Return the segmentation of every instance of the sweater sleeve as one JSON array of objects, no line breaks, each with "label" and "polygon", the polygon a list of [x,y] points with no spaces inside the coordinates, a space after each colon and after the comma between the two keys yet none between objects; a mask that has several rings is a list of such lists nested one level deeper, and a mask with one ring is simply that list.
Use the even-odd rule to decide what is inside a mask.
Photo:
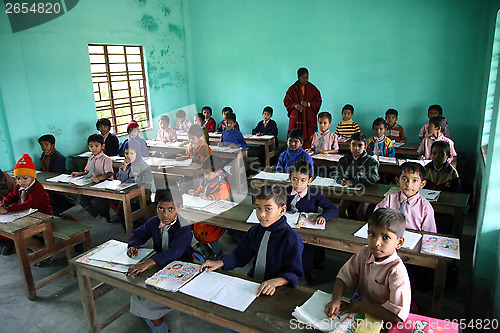
[{"label": "sweater sleeve", "polygon": [[276,122],[274,120],[270,120],[269,125],[270,127],[271,125],[270,131],[272,134],[273,135],[276,137],[278,136],[278,128]]},{"label": "sweater sleeve", "polygon": [[320,215],[324,217],[327,221],[334,217],[338,215],[338,209],[336,205],[334,204],[321,193],[319,193],[317,202],[316,203],[317,206],[322,208],[323,212]]},{"label": "sweater sleeve", "polygon": [[281,272],[278,275],[278,277],[282,277],[288,281],[291,287],[296,288],[298,283],[303,275],[302,255],[303,249],[303,242],[299,234],[297,234],[293,241],[291,241],[287,244],[283,253],[283,257],[287,259],[284,261],[284,265]]},{"label": "sweater sleeve", "polygon": [[407,141],[407,139],[405,135],[403,127],[400,124],[399,128],[400,136],[400,141],[406,143]]},{"label": "sweater sleeve", "polygon": [[237,133],[238,143],[238,145],[243,148],[246,148],[247,146],[246,140],[244,139],[243,135],[239,130]]},{"label": "sweater sleeve", "polygon": [[237,267],[242,267],[248,264],[255,254],[252,248],[252,244],[251,239],[255,241],[255,236],[257,235],[257,231],[258,226],[255,226],[247,232],[237,245],[233,252],[229,254],[224,254],[222,260],[224,264],[223,270],[231,270]]},{"label": "sweater sleeve", "polygon": [[392,141],[389,140],[389,143],[387,147],[388,153],[388,157],[395,157],[395,148],[393,144],[392,145]]},{"label": "sweater sleeve", "polygon": [[118,173],[115,174],[116,179],[122,182],[127,182],[130,178],[129,179],[130,163],[126,168],[125,172],[124,170],[123,172],[122,167],[120,167]]},{"label": "sweater sleeve", "polygon": [[[50,207],[50,200],[48,194],[40,183],[34,185],[28,191],[30,195],[26,194],[26,198],[23,203],[19,203],[15,202],[4,208],[9,212],[14,212],[26,210],[32,208],[39,209],[37,210],[43,211],[45,207]],[[20,197],[19,192],[17,192],[18,198]],[[16,189],[19,190],[19,188]]]},{"label": "sweater sleeve", "polygon": [[252,131],[252,135],[254,135],[260,133],[261,129],[261,125],[262,121],[260,121],[257,125]]},{"label": "sweater sleeve", "polygon": [[352,179],[353,183],[355,186],[360,184],[363,185],[374,185],[380,178],[379,173],[378,175],[379,163],[373,158],[369,157],[369,159],[366,164],[366,169],[367,169],[364,175],[360,175],[358,174]]},{"label": "sweater sleeve", "polygon": [[276,168],[276,172],[285,172],[285,165],[286,167],[285,161],[286,155],[286,151],[285,151],[280,154]]},{"label": "sweater sleeve", "polygon": [[106,155],[110,156],[114,156],[118,155],[119,146],[119,142],[118,138],[114,135],[110,134],[108,137],[106,148]]},{"label": "sweater sleeve", "polygon": [[155,218],[151,218],[145,223],[141,226],[133,231],[133,232],[129,239],[128,246],[129,247],[133,246],[131,245],[135,245],[138,247],[142,246],[145,243],[149,240],[152,236],[151,230],[155,227]]},{"label": "sweater sleeve", "polygon": [[341,157],[337,166],[336,169],[335,177],[334,178],[337,183],[340,183],[342,179],[346,179],[347,178],[346,171],[348,167],[349,162],[348,161],[345,157]]},{"label": "sweater sleeve", "polygon": [[153,183],[153,177],[152,172],[149,166],[145,163],[141,167],[140,172],[135,179],[135,183],[140,184],[147,188],[147,189],[151,189],[151,187]]},{"label": "sweater sleeve", "polygon": [[49,171],[51,172],[58,173],[67,173],[66,166],[66,159],[62,154],[57,151],[56,154],[52,155],[51,160],[50,158],[51,167]]},{"label": "sweater sleeve", "polygon": [[13,191],[9,192],[7,196],[2,200],[2,206],[6,207],[10,206],[10,205],[18,202],[19,200],[19,186],[16,185]]},{"label": "sweater sleeve", "polygon": [[[174,260],[180,258],[185,252],[187,247],[190,246],[192,239],[192,233],[189,225],[179,228],[174,237],[169,242],[169,246],[168,250],[158,253],[157,253],[151,257],[159,266],[163,266]],[[169,237],[173,236],[170,233]]]}]

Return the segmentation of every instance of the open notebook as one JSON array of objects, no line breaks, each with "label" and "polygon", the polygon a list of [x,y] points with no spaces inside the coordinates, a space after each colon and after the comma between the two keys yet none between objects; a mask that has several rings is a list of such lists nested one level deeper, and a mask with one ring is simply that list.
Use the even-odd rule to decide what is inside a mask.
[{"label": "open notebook", "polygon": [[138,249],[138,254],[131,259],[127,254],[128,244],[126,243],[115,240],[111,240],[107,242],[107,246],[104,247],[89,257],[89,259],[113,263],[117,264],[130,266],[138,263],[151,254],[155,250],[144,248]]},{"label": "open notebook", "polygon": [[8,213],[0,215],[0,223],[9,223],[29,215],[37,211],[37,209],[29,208],[31,209],[21,211]]},{"label": "open notebook", "polygon": [[[403,236],[405,240],[403,246],[401,247],[409,249],[414,249],[417,244],[422,237],[422,235],[420,234],[409,231],[405,231]],[[354,232],[354,236],[366,239],[368,238],[368,223],[367,223],[355,233]]]}]

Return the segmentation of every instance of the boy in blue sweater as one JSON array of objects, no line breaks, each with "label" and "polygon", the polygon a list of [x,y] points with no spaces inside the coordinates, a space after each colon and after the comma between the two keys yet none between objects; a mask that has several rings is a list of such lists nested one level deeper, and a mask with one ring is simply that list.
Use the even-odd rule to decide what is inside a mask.
[{"label": "boy in blue sweater", "polygon": [[[182,207],[182,195],[173,189],[165,189],[156,191],[157,212],[157,216],[150,219],[143,225],[135,230],[129,239],[127,254],[129,257],[133,257],[137,254],[137,249],[152,238],[154,247],[156,253],[149,259],[141,263],[136,264],[129,268],[127,275],[136,275],[147,270],[149,267],[157,265],[162,267],[175,260],[188,261],[192,261],[192,249],[191,245],[192,235],[190,223],[178,214]],[[132,294],[130,305],[130,312],[135,315],[144,319],[153,332],[169,332],[168,325],[164,322],[163,318],[170,309],[154,302]]]},{"label": "boy in blue sweater", "polygon": [[303,244],[301,236],[289,226],[284,215],[286,211],[286,191],[282,186],[275,184],[267,184],[260,188],[256,197],[256,211],[260,224],[252,227],[241,240],[231,254],[224,254],[221,261],[208,261],[201,266],[202,270],[212,271],[219,268],[230,271],[236,267],[245,267],[253,258],[253,265],[247,275],[263,281],[258,290],[257,297],[261,294],[272,296],[278,287],[285,285],[295,288],[303,274],[301,257],[303,249]]},{"label": "boy in blue sweater", "polygon": [[221,141],[218,146],[228,145],[232,148],[238,148],[236,147],[246,148],[247,144],[242,134],[239,130],[235,128],[236,122],[236,116],[233,112],[226,115],[226,123],[227,127],[225,131],[222,132]]},{"label": "boy in blue sweater", "polygon": [[42,150],[41,161],[41,171],[45,171],[57,173],[68,173],[65,163],[66,163],[66,157],[56,150],[55,145],[55,138],[52,134],[47,134],[40,137],[38,141]]},{"label": "boy in blue sweater", "polygon": [[307,161],[313,169],[313,161],[311,155],[305,151],[302,147],[303,141],[303,134],[301,130],[297,129],[289,129],[287,136],[287,143],[288,149],[280,154],[276,168],[276,172],[280,172],[289,173],[290,166],[295,162],[301,160]]},{"label": "boy in blue sweater", "polygon": [[[263,111],[262,115],[264,119],[258,123],[256,127],[252,130],[252,134],[257,136],[268,135],[273,135],[274,137],[276,148],[278,145],[277,139],[278,133],[278,128],[276,122],[270,118],[273,116],[273,110],[271,106],[266,106]],[[260,163],[262,167],[265,167],[265,146],[259,145],[257,148],[257,154]]]},{"label": "boy in blue sweater", "polygon": [[[338,208],[329,200],[325,197],[319,189],[308,187],[312,181],[312,168],[308,162],[304,161],[296,161],[290,168],[290,177],[291,185],[286,188],[287,196],[287,210],[293,213],[297,212],[312,213],[318,213],[318,208],[321,208],[322,211],[315,220],[316,224],[324,224],[330,219],[338,215]],[[304,244],[304,249],[302,259],[305,280],[307,285],[313,284],[311,273],[315,259],[319,262],[323,261],[324,257],[324,249],[308,244]]]}]

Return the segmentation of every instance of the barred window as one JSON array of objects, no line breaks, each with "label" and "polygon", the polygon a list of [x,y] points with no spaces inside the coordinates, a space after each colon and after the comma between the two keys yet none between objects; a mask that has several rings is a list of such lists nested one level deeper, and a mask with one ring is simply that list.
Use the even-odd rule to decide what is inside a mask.
[{"label": "barred window", "polygon": [[111,131],[118,135],[126,133],[127,124],[133,119],[139,123],[141,129],[150,127],[151,123],[150,109],[148,103],[145,71],[142,46],[89,44],[88,47],[97,119],[108,118],[112,125]]}]

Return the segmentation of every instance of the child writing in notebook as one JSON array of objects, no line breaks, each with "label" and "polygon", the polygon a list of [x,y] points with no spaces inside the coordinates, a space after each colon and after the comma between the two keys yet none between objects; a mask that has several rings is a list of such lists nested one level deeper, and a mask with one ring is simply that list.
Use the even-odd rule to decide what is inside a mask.
[{"label": "child writing in notebook", "polygon": [[211,133],[216,131],[216,123],[214,119],[212,117],[212,110],[210,106],[205,106],[202,108],[202,112],[205,117],[205,121],[203,125],[207,130],[210,134]]},{"label": "child writing in notebook", "polygon": [[186,132],[187,132],[192,124],[192,122],[186,119],[186,112],[183,110],[178,110],[176,114],[177,122],[175,128],[177,131]]},{"label": "child writing in notebook", "polygon": [[433,208],[429,201],[422,196],[418,191],[426,185],[424,167],[417,163],[413,162],[405,162],[400,166],[399,175],[396,179],[396,182],[399,186],[400,190],[388,194],[375,208],[375,210],[382,208],[391,208],[399,210],[405,215],[406,221],[406,228],[415,230],[431,232],[436,232],[436,227]]},{"label": "child writing in notebook", "polygon": [[[430,105],[428,109],[428,116],[429,120],[435,117],[443,117],[443,108],[439,105]],[[428,131],[428,129],[430,122],[426,122],[422,127],[419,133],[419,137],[422,141],[426,136],[431,135]],[[446,122],[446,127],[443,132],[444,136],[448,137],[446,138],[451,138],[448,126]]]},{"label": "child writing in notebook", "polygon": [[276,172],[289,173],[291,165],[297,161],[303,160],[308,162],[313,169],[313,160],[310,154],[309,154],[302,148],[303,140],[303,134],[301,130],[297,129],[289,129],[287,136],[287,143],[288,149],[280,154],[276,168]]},{"label": "child writing in notebook", "polygon": [[159,118],[159,130],[158,130],[156,139],[157,141],[166,142],[173,142],[177,141],[177,134],[175,130],[169,127],[170,122],[170,118],[166,115],[161,115]]},{"label": "child writing in notebook", "polygon": [[406,136],[405,136],[403,127],[399,124],[397,123],[398,117],[398,111],[394,109],[388,109],[385,114],[385,119],[387,122],[388,127],[385,134],[392,140],[405,143],[407,140]]},{"label": "child writing in notebook", "polygon": [[[203,161],[202,166],[204,177],[198,189],[189,191],[188,194],[201,197],[202,199],[214,201],[221,200],[228,200],[231,194],[229,184],[225,173],[223,170],[223,164],[217,156],[210,155]],[[219,259],[222,255],[222,251],[218,245],[217,239],[221,237],[225,230],[224,228],[215,226],[208,224],[198,222],[193,225],[193,232],[194,236],[200,243],[200,251],[214,260]]]},{"label": "child writing in notebook", "polygon": [[115,135],[110,132],[112,126],[110,120],[106,118],[102,118],[97,121],[96,126],[97,130],[100,132],[103,137],[105,146],[104,153],[108,156],[114,156],[118,155],[119,145],[119,140]]},{"label": "child writing in notebook", "polygon": [[445,141],[449,143],[450,147],[450,157],[448,158],[448,162],[455,166],[457,161],[454,159],[457,154],[454,147],[454,142],[443,134],[447,127],[447,123],[445,118],[441,117],[434,117],[429,120],[429,124],[427,129],[428,135],[424,137],[417,150],[417,153],[420,154],[419,159],[431,159],[431,147],[434,142],[439,141]]},{"label": "child writing in notebook", "polygon": [[246,148],[247,144],[241,132],[235,127],[237,123],[236,120],[236,116],[233,112],[226,115],[226,130],[222,132],[221,141],[218,146],[228,145],[232,148],[238,148],[236,147]]},{"label": "child writing in notebook", "polygon": [[337,153],[339,149],[338,140],[338,135],[328,130],[331,125],[332,117],[329,112],[320,112],[318,115],[318,123],[320,131],[316,132],[313,137],[311,144],[311,149],[307,150],[314,153],[321,153],[326,154],[333,153]]},{"label": "child writing in notebook", "polygon": [[[50,202],[49,197],[42,184],[36,178],[37,176],[35,166],[31,158],[28,154],[23,154],[14,167],[14,175],[17,183],[14,188],[0,203],[0,214],[12,213],[30,209],[30,208],[37,209],[41,212],[52,216],[53,212]],[[14,241],[0,236],[0,240],[4,242],[0,242],[1,252],[4,255],[9,255],[13,253],[14,249]],[[33,250],[37,250],[41,248],[42,244],[31,237],[29,243],[33,243],[33,246],[27,245]]]},{"label": "child writing in notebook", "polygon": [[[93,183],[98,183],[104,180],[113,179],[113,175],[112,160],[103,153],[104,145],[104,141],[102,135],[98,134],[91,134],[88,139],[88,147],[92,154],[89,158],[83,172],[72,172],[71,176],[76,177],[83,176],[88,179]],[[86,211],[94,217],[101,216],[105,218],[109,222],[110,220],[108,200],[106,199],[88,196],[83,194],[78,196],[77,200]]]},{"label": "child writing in notebook", "polygon": [[[190,223],[179,214],[182,208],[182,196],[175,188],[158,190],[155,197],[157,216],[150,219],[141,226],[133,231],[128,243],[127,255],[133,258],[136,254],[138,249],[150,239],[152,238],[153,242],[153,247],[156,253],[149,259],[141,263],[135,264],[129,268],[127,275],[132,276],[138,275],[153,266],[157,266],[162,267],[175,260],[192,262],[192,249],[191,245],[192,235]],[[149,300],[132,294],[130,302],[130,312],[135,315],[144,319],[154,333],[160,332],[165,333],[169,332],[168,326],[163,318],[171,309]]]},{"label": "child writing in notebook", "polygon": [[120,147],[118,151],[118,154],[123,157],[124,155],[124,151],[125,145],[128,140],[133,138],[133,139],[137,140],[140,144],[141,150],[140,155],[143,157],[148,157],[149,155],[149,149],[146,142],[143,138],[139,136],[139,125],[136,120],[131,120],[127,126],[127,133],[129,134],[129,138],[124,141]]},{"label": "child writing in notebook", "polygon": [[[406,268],[403,262],[396,252],[404,243],[405,222],[403,214],[396,210],[387,208],[373,212],[368,221],[368,245],[364,246],[360,251],[352,256],[347,263],[343,265],[338,274],[333,288],[332,299],[325,307],[325,313],[331,320],[335,316],[349,312],[353,313],[361,311],[374,317],[393,324],[405,322],[409,314],[411,301],[411,289],[410,282]],[[345,290],[353,290],[357,291],[350,303],[341,303],[341,298]]]},{"label": "child writing in notebook", "polygon": [[372,127],[374,135],[367,140],[367,154],[374,156],[395,157],[395,149],[393,144],[390,138],[385,135],[385,133],[388,127],[387,122],[382,118],[378,118],[373,121]]},{"label": "child writing in notebook", "polygon": [[286,191],[282,186],[274,184],[267,184],[260,188],[255,199],[256,213],[260,223],[249,230],[237,245],[234,251],[229,254],[224,254],[221,261],[207,261],[201,266],[201,270],[212,271],[219,268],[226,270],[231,270],[237,267],[243,267],[253,260],[253,264],[247,276],[263,281],[257,291],[257,295],[273,295],[278,287],[286,285],[295,288],[303,275],[301,255],[302,257],[303,244],[301,236],[289,226],[284,215],[286,211]]},{"label": "child writing in notebook", "polygon": [[200,126],[202,128],[203,134],[204,139],[207,144],[209,144],[209,137],[208,130],[204,127],[205,121],[205,117],[203,113],[196,113],[194,117],[194,124],[196,124]]},{"label": "child writing in notebook", "polygon": [[41,161],[41,171],[45,171],[57,173],[68,173],[66,166],[66,157],[56,150],[55,145],[55,138],[52,134],[47,134],[40,137],[38,141],[42,150]]},{"label": "child writing in notebook", "polygon": [[176,160],[181,160],[192,159],[196,163],[202,163],[208,156],[212,154],[211,149],[205,141],[203,137],[203,131],[199,125],[195,124],[190,127],[188,131],[188,137],[190,142],[187,147],[185,154],[181,156],[176,158]]},{"label": "child writing in notebook", "polygon": [[[378,173],[379,163],[374,157],[367,154],[366,149],[367,138],[363,133],[359,132],[352,135],[350,141],[350,151],[345,154],[339,161],[336,172],[333,176],[337,183],[347,187],[369,186],[374,185],[380,178]],[[339,207],[339,216],[343,218],[348,218],[347,212],[351,207],[356,208],[356,216],[349,217],[364,220],[366,217],[366,211],[368,207],[368,203],[357,203],[347,200],[341,200]]]},{"label": "child writing in notebook", "polygon": [[346,104],[342,109],[342,118],[343,118],[342,122],[338,124],[335,132],[339,137],[340,139],[345,140],[349,140],[354,133],[360,132],[360,128],[358,124],[352,120],[354,112],[354,108],[351,104]]},{"label": "child writing in notebook", "polygon": [[[291,185],[286,187],[287,197],[287,210],[293,213],[301,212],[302,213],[318,213],[319,207],[323,211],[316,217],[315,224],[324,224],[330,219],[338,215],[338,210],[336,206],[322,194],[320,190],[309,186],[312,181],[312,167],[307,161],[296,161],[290,168],[290,179]],[[311,285],[313,281],[311,274],[315,257],[325,256],[322,248],[307,244],[304,244],[304,249],[302,257],[302,261],[305,280],[307,285]]]}]

